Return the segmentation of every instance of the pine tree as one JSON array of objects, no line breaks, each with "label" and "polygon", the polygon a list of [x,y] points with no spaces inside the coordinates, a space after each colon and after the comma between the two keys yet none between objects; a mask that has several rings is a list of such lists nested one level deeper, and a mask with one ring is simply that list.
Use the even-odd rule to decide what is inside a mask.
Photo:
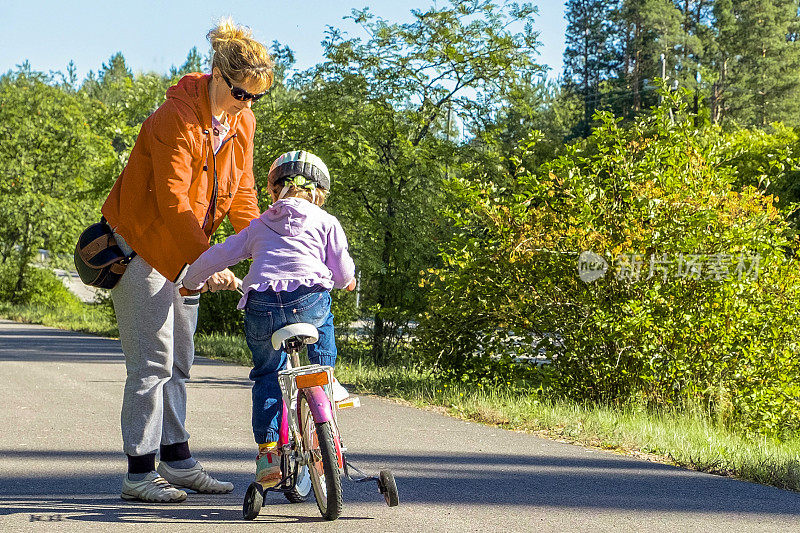
[{"label": "pine tree", "polygon": [[710,51],[714,50],[714,36],[711,28],[713,21],[712,13],[713,5],[713,0],[674,0],[676,8],[680,11],[683,18],[682,24],[684,40],[674,52],[676,70],[675,75],[680,85],[694,91],[694,101],[693,110],[696,115],[699,111],[699,101],[701,88],[701,79],[708,78],[711,71],[708,64]]},{"label": "pine tree", "polygon": [[187,74],[197,72],[202,72],[204,63],[208,63],[207,59],[202,57],[200,53],[198,52],[197,47],[193,47],[189,52],[183,65],[179,68],[173,66],[170,70],[170,78],[176,80]]},{"label": "pine tree", "polygon": [[730,90],[729,71],[735,56],[735,51],[737,47],[737,29],[736,18],[734,14],[732,0],[715,0],[713,11],[714,21],[715,49],[711,55],[714,68],[715,79],[713,83],[709,100],[711,120],[716,123],[729,113],[728,104]]},{"label": "pine tree", "polygon": [[716,99],[716,119],[729,118],[745,125],[764,126],[775,121],[784,121],[790,124],[798,124],[800,88],[800,49],[798,45],[798,0],[718,0],[715,9],[719,49],[717,64],[719,75]]},{"label": "pine tree", "polygon": [[649,104],[655,103],[655,93],[652,85],[645,85],[647,81],[661,76],[660,55],[664,54],[668,67],[668,77],[676,65],[680,66],[676,58],[676,52],[690,40],[683,26],[683,16],[672,0],[622,0],[615,18],[615,25],[623,59],[622,68],[619,73],[619,80],[626,80],[626,88],[630,96],[628,103],[632,112],[636,113]]},{"label": "pine tree", "polygon": [[612,30],[610,22],[610,15],[615,5],[614,0],[569,0],[567,4],[566,17],[567,22],[566,37],[566,46],[564,54],[564,80],[567,87],[583,99],[584,107],[583,119],[577,127],[578,133],[585,136],[589,134],[591,118],[601,101],[600,87],[603,80],[607,79],[618,68],[619,58],[611,42]]}]

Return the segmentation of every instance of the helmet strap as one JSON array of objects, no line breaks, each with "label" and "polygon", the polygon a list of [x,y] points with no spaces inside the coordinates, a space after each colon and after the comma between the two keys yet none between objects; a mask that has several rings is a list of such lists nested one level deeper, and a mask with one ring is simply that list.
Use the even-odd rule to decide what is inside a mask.
[{"label": "helmet strap", "polygon": [[293,186],[310,192],[312,197],[312,203],[316,203],[316,185],[302,176],[295,176],[291,178],[286,179],[278,197],[278,200],[283,199],[284,197]]}]

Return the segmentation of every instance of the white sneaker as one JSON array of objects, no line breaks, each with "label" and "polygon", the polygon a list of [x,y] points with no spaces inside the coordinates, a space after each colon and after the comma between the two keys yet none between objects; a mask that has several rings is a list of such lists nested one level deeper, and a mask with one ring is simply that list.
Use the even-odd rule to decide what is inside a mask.
[{"label": "white sneaker", "polygon": [[152,470],[142,481],[131,481],[127,475],[124,477],[121,497],[126,500],[137,500],[147,502],[176,503],[184,501],[188,496],[185,492],[174,487],[156,472]]},{"label": "white sneaker", "polygon": [[172,468],[163,461],[157,467],[158,473],[171,484],[177,487],[189,489],[199,493],[208,493],[219,494],[232,492],[234,487],[232,483],[219,481],[207,474],[198,461],[193,467],[186,469],[182,469]]},{"label": "white sneaker", "polygon": [[349,396],[349,392],[341,385],[335,377],[332,384],[332,393],[334,402],[338,402],[343,400]]}]

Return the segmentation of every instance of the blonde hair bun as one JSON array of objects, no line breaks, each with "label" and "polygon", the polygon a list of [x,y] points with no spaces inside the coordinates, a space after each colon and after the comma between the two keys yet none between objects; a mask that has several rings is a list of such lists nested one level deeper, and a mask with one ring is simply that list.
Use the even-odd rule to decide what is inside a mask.
[{"label": "blonde hair bun", "polygon": [[272,85],[274,63],[267,49],[264,45],[253,38],[252,31],[248,27],[237,24],[229,17],[220,21],[217,26],[208,32],[207,37],[213,49],[212,68],[218,68],[223,75],[233,82],[252,82],[259,86],[258,92],[264,92]]}]

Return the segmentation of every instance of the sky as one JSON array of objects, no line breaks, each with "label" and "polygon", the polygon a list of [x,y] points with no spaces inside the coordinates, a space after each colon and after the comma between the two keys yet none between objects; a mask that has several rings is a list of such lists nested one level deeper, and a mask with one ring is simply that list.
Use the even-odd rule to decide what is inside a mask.
[{"label": "sky", "polygon": [[[424,9],[435,4],[435,0],[282,0],[238,0],[234,2],[198,0],[134,0],[120,1],[56,0],[0,0],[0,15],[4,28],[0,35],[0,73],[5,73],[27,60],[34,71],[65,71],[70,60],[74,61],[80,81],[91,71],[97,71],[115,52],[122,52],[130,69],[135,73],[148,72],[167,73],[171,67],[183,64],[190,49],[196,46],[203,56],[210,49],[205,35],[220,17],[231,15],[237,23],[249,26],[258,40],[270,45],[275,39],[295,51],[296,69],[306,69],[323,60],[321,43],[327,26],[339,28],[352,37],[365,37],[356,25],[343,19],[354,8],[369,7],[371,12],[391,22],[411,22],[411,9]],[[539,15],[534,18],[534,29],[540,32],[540,63],[550,66],[549,78],[554,79],[560,75],[564,45],[564,0],[540,0],[532,2],[539,7]],[[439,1],[441,7],[448,3]]]}]

